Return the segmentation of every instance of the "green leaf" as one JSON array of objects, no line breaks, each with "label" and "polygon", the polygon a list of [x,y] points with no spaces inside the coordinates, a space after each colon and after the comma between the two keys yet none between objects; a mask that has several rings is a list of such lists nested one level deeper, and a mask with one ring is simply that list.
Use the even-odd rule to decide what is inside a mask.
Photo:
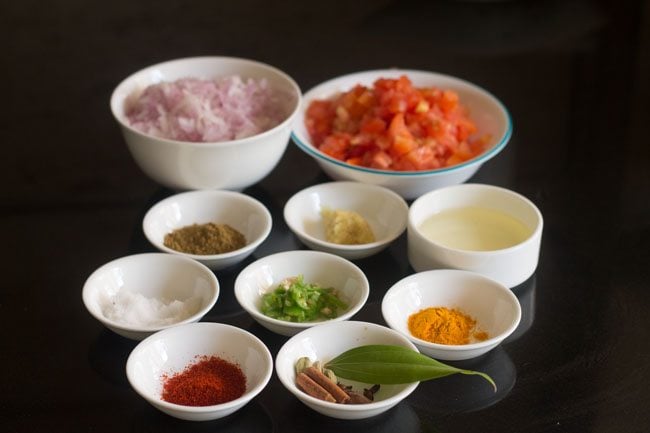
[{"label": "green leaf", "polygon": [[442,363],[410,349],[405,347],[390,345],[367,345],[354,348],[343,353],[332,360],[326,363],[326,367],[332,370],[338,377],[370,384],[402,384],[435,379],[454,374],[477,375],[485,379],[496,389],[496,385],[490,376],[481,372],[456,368]]}]

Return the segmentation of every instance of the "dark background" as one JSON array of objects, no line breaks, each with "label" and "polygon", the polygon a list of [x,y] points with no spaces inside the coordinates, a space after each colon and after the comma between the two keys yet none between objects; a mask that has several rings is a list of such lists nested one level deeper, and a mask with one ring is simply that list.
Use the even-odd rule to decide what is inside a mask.
[{"label": "dark background", "polygon": [[[10,432],[47,431],[223,431],[522,432],[641,432],[650,430],[650,187],[648,123],[650,119],[650,2],[548,1],[308,1],[43,1],[4,1],[0,7],[1,103],[0,235],[2,248],[0,298],[0,430]],[[505,150],[482,168],[471,181],[500,185],[526,195],[538,205],[546,220],[537,274],[515,290],[525,311],[520,329],[504,344],[483,358],[458,365],[488,371],[501,386],[497,395],[466,379],[451,377],[422,384],[411,397],[386,414],[368,421],[346,422],[323,418],[298,402],[273,378],[267,388],[241,412],[222,421],[203,423],[181,422],[156,411],[130,389],[124,373],[125,360],[135,343],[108,332],[86,312],[80,299],[83,282],[95,268],[114,258],[151,249],[140,231],[141,218],[150,205],[171,193],[146,178],[133,163],[107,104],[113,88],[127,75],[152,63],[194,55],[242,56],[271,64],[290,74],[304,91],[322,81],[349,72],[393,66],[442,72],[464,78],[490,90],[509,108],[514,121],[514,135]],[[244,192],[261,199],[272,211],[275,229],[253,258],[287,249],[303,248],[287,230],[280,210],[289,197],[303,187],[328,180],[309,157],[290,144],[280,165],[266,179]],[[369,276],[372,295],[357,318],[382,323],[379,306],[383,293],[399,279],[413,272],[405,258],[405,236],[380,255],[356,262]],[[286,339],[259,328],[237,305],[230,289],[239,269],[217,274],[224,290],[216,306],[204,320],[234,323],[260,336],[275,354]]]}]

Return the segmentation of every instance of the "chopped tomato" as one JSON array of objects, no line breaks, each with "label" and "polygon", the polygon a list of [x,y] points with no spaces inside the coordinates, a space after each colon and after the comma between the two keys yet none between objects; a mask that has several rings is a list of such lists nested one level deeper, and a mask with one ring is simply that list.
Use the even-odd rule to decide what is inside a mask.
[{"label": "chopped tomato", "polygon": [[366,165],[373,168],[382,169],[389,169],[392,163],[392,158],[385,152],[381,150],[377,150],[368,154],[368,161]]},{"label": "chopped tomato", "polygon": [[380,118],[374,117],[369,117],[363,121],[360,126],[361,133],[372,134],[383,134],[386,129],[386,122]]},{"label": "chopped tomato", "polygon": [[306,126],[310,135],[315,142],[319,144],[332,132],[331,127],[335,114],[335,110],[331,102],[323,100],[316,100],[311,103],[308,108],[306,114]]},{"label": "chopped tomato", "polygon": [[345,162],[352,165],[363,165],[362,162],[363,162],[363,158],[359,156],[355,157],[352,157],[347,159]]},{"label": "chopped tomato", "polygon": [[396,155],[399,156],[407,153],[417,146],[412,134],[406,126],[404,119],[404,115],[401,113],[397,113],[393,118],[388,129],[388,136],[392,143],[390,150]]},{"label": "chopped tomato", "polygon": [[342,160],[348,159],[346,157],[347,151],[349,147],[349,137],[345,134],[340,133],[337,133],[327,136],[319,148],[326,154],[334,158]]},{"label": "chopped tomato", "polygon": [[490,137],[474,137],[478,129],[469,117],[456,92],[437,88],[415,88],[408,77],[403,76],[396,79],[380,78],[370,87],[358,85],[332,99],[313,101],[307,109],[305,123],[314,144],[325,153],[350,164],[388,170],[428,170],[461,163],[485,151]]},{"label": "chopped tomato", "polygon": [[444,112],[450,112],[456,108],[459,100],[458,96],[455,92],[448,90],[442,91],[442,97],[439,102],[441,107]]}]

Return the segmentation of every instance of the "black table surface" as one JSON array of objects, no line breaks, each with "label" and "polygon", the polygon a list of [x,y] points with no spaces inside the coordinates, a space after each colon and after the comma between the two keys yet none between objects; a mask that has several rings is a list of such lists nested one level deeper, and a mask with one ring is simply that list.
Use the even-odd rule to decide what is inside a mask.
[{"label": "black table surface", "polygon": [[[262,1],[93,1],[3,2],[0,8],[2,51],[2,145],[1,194],[2,283],[0,291],[0,430],[8,432],[49,431],[91,432],[190,431],[258,432],[446,432],[637,432],[650,431],[650,157],[647,125],[650,120],[650,3],[575,0],[455,1],[266,2]],[[141,232],[141,218],[151,204],[172,193],[147,178],[133,162],[107,104],[113,88],[130,73],[155,62],[196,55],[225,55],[256,59],[285,70],[305,90],[327,79],[350,72],[391,67],[429,70],[458,76],[489,89],[510,109],[515,131],[505,150],[482,167],[470,181],[503,186],[527,196],[541,209],[545,222],[539,266],[534,276],[514,290],[523,307],[522,323],[514,335],[487,356],[456,364],[490,373],[500,386],[496,394],[477,382],[454,376],[421,384],[414,394],[385,414],[365,421],[339,421],[316,414],[287,392],[275,375],[263,392],[241,411],[220,421],[196,423],[177,420],[157,411],[132,390],[125,376],[125,361],[136,343],[113,334],[91,317],[82,304],[80,288],[96,267],[120,256],[153,250]],[[234,324],[260,336],[274,355],[286,340],[257,325],[238,305],[231,290],[240,268],[255,259],[279,251],[304,248],[283,223],[282,209],[289,197],[304,187],[329,180],[311,159],[290,142],[281,162],[268,177],[244,191],[270,207],[275,225],[268,240],[241,266],[217,274],[222,286],[221,298],[204,320]],[[381,297],[394,282],[414,272],[407,262],[404,234],[383,253],[355,262],[366,272],[372,288],[368,303],[355,318],[384,324],[380,311]]]}]

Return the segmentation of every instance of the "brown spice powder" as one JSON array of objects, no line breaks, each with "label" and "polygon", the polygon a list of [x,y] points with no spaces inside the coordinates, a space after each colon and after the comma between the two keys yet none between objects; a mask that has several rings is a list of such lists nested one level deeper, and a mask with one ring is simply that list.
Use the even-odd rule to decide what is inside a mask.
[{"label": "brown spice powder", "polygon": [[243,234],[227,224],[205,223],[207,224],[194,224],[177,229],[165,235],[164,244],[167,247],[181,252],[198,255],[208,255],[225,253],[239,249],[245,246],[247,242]]}]

